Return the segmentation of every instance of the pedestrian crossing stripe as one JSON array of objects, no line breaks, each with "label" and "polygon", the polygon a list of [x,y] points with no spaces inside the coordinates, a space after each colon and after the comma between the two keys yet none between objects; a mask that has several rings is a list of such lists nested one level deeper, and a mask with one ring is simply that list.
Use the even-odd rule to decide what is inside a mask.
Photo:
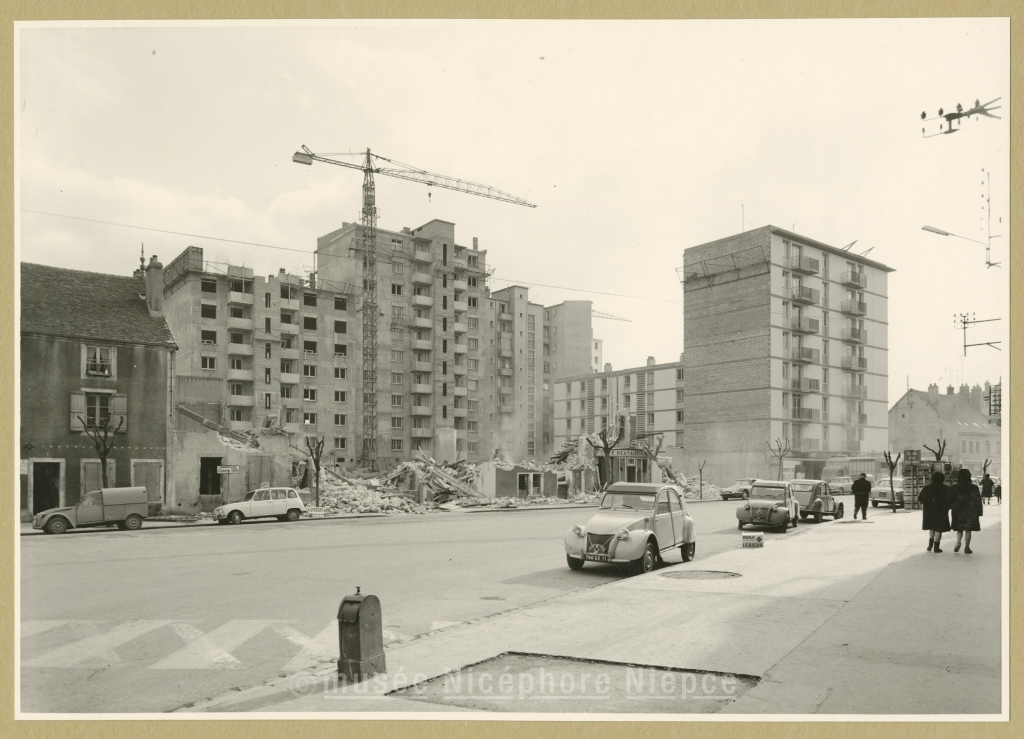
[{"label": "pedestrian crossing stripe", "polygon": [[72,642],[33,659],[23,662],[23,666],[43,667],[108,666],[120,660],[114,651],[117,647],[173,622],[169,620],[137,620],[119,624],[102,633]]}]

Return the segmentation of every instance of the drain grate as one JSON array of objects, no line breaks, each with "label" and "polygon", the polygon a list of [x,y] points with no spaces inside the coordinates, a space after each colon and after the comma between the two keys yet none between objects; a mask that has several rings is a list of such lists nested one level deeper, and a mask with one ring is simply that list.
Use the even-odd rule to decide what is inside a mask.
[{"label": "drain grate", "polygon": [[737,578],[743,576],[739,573],[722,571],[696,570],[681,570],[661,573],[661,576],[672,579],[722,579]]}]

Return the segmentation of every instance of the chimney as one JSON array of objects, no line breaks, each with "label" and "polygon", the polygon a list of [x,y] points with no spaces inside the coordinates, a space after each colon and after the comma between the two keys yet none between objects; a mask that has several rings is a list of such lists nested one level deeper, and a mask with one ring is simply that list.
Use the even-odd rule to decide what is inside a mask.
[{"label": "chimney", "polygon": [[474,251],[478,251],[478,237],[474,236],[472,240],[473,242],[473,249]]},{"label": "chimney", "polygon": [[280,268],[279,271],[279,275],[283,275],[287,273],[286,272],[285,268]]},{"label": "chimney", "polygon": [[605,363],[604,366],[604,372],[609,373],[613,372],[612,368],[612,364],[610,363]]},{"label": "chimney", "polygon": [[959,389],[958,395],[960,400],[970,404],[970,387],[966,384],[962,384]]},{"label": "chimney", "polygon": [[933,402],[937,402],[939,395],[939,388],[937,384],[930,384],[928,387],[929,400]]},{"label": "chimney", "polygon": [[151,260],[146,269],[145,277],[147,309],[152,317],[158,317],[162,315],[163,290],[163,284],[162,265],[158,260],[156,255],[152,255]]},{"label": "chimney", "polygon": [[947,386],[947,390],[946,395],[949,396],[953,396],[954,394],[954,388],[952,385],[948,385],[950,386]]},{"label": "chimney", "polygon": [[970,389],[970,401],[973,408],[983,413],[987,413],[987,407],[986,409],[983,403],[983,393],[980,385],[976,385]]},{"label": "chimney", "polygon": [[647,359],[647,366],[653,366],[656,364],[654,356],[648,356]]},{"label": "chimney", "polygon": [[311,271],[309,278],[309,287],[315,290],[316,286],[316,273]]},{"label": "chimney", "polygon": [[682,362],[684,361],[684,354],[682,351],[679,355],[679,361]]}]

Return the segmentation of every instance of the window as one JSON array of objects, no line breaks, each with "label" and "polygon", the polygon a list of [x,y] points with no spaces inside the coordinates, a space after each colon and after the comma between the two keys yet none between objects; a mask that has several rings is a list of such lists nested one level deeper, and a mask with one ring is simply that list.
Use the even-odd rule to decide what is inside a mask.
[{"label": "window", "polygon": [[396,283],[391,283],[391,294],[397,296],[402,296],[403,285]]},{"label": "window", "polygon": [[391,372],[391,384],[402,385],[404,377],[403,373],[397,372]]},{"label": "window", "polygon": [[264,344],[265,354],[265,358],[270,359],[272,355],[271,344],[269,341]]},{"label": "window", "polygon": [[303,305],[308,306],[315,307],[317,304],[317,297],[315,293],[304,293],[303,298]]},{"label": "window", "polygon": [[677,389],[676,392],[676,402],[683,402],[684,400],[684,390],[682,389]]},{"label": "window", "polygon": [[390,334],[390,336],[393,341],[400,341],[404,339],[404,330],[400,328],[392,328]]},{"label": "window", "polygon": [[391,428],[395,429],[399,429],[403,428],[403,417],[393,416],[391,419]]},{"label": "window", "polygon": [[265,298],[264,302],[265,304],[265,308],[270,308],[271,306],[271,293],[267,292],[266,294],[265,292]]},{"label": "window", "polygon": [[782,405],[783,409],[789,409],[789,392],[782,392]]},{"label": "window", "polygon": [[306,401],[311,401],[315,402],[317,399],[317,392],[316,388],[303,387],[303,399]]},{"label": "window", "polygon": [[272,329],[271,317],[267,316],[265,319],[265,333],[271,333]]},{"label": "window", "polygon": [[216,319],[217,315],[217,306],[210,304],[202,304],[200,308],[201,308],[201,318],[208,319]]},{"label": "window", "polygon": [[347,299],[344,297],[336,296],[334,299],[334,304],[335,310],[343,311],[347,310]]},{"label": "window", "polygon": [[790,348],[790,333],[785,331],[782,333],[783,341],[783,348],[788,351]]},{"label": "window", "polygon": [[86,374],[90,375],[107,377],[111,376],[111,349],[108,347],[86,346]]},{"label": "window", "polygon": [[230,361],[230,368],[233,370],[243,370],[243,362],[241,359],[233,358]]},{"label": "window", "polygon": [[87,426],[94,427],[110,423],[110,394],[88,393],[85,395],[86,405],[86,414],[85,418]]},{"label": "window", "polygon": [[473,329],[478,329],[479,325],[479,319],[475,317],[470,317],[467,322],[468,328]]},{"label": "window", "polygon": [[[398,305],[391,305],[391,317],[400,319],[403,318],[404,312],[404,306]],[[425,316],[418,316],[419,317],[427,317]]]},{"label": "window", "polygon": [[334,343],[334,355],[341,357],[347,357],[347,344],[341,343]]},{"label": "window", "polygon": [[243,307],[230,306],[229,309],[229,314],[231,318],[235,318],[242,319],[246,317]]},{"label": "window", "polygon": [[230,278],[230,291],[232,292],[252,294],[253,290],[252,279]]},{"label": "window", "polygon": [[468,307],[473,308],[478,308],[478,298],[471,296],[467,298],[467,303]]},{"label": "window", "polygon": [[217,331],[207,331],[203,330],[205,331],[201,331],[201,344],[217,344]]},{"label": "window", "polygon": [[217,281],[214,279],[201,279],[201,291],[207,293],[217,293]]},{"label": "window", "polygon": [[316,413],[312,412],[308,413],[303,413],[303,425],[316,425]]},{"label": "window", "polygon": [[309,354],[317,354],[317,343],[314,339],[313,341],[303,341],[303,347],[304,353]]},{"label": "window", "polygon": [[652,425],[652,427],[655,423],[654,413],[648,413],[648,422],[647,420],[648,425]]},{"label": "window", "polygon": [[245,343],[243,334],[235,332],[231,332],[229,335],[230,343],[235,344],[243,344]]},{"label": "window", "polygon": [[399,274],[399,275],[403,273],[403,266],[401,262],[391,262],[391,270],[393,274]]},{"label": "window", "polygon": [[234,422],[235,421],[243,421],[243,410],[240,408],[230,408],[230,420]]},{"label": "window", "polygon": [[334,426],[347,426],[347,418],[346,414],[340,414],[336,413],[334,416]]},{"label": "window", "polygon": [[403,439],[391,439],[390,443],[390,447],[392,451],[402,451],[403,447]]},{"label": "window", "polygon": [[335,334],[347,334],[347,322],[345,321],[336,320],[334,323],[334,330]]},{"label": "window", "polygon": [[404,362],[404,352],[401,350],[391,350],[391,362]]},{"label": "window", "polygon": [[306,377],[316,377],[316,365],[312,365],[305,364],[303,367],[303,375]]},{"label": "window", "polygon": [[334,437],[334,449],[338,450],[342,450],[346,449],[346,445],[347,439],[344,437]]},{"label": "window", "polygon": [[784,380],[789,378],[790,374],[789,369],[790,371],[790,364],[787,362],[782,362],[782,377]]},{"label": "window", "polygon": [[201,368],[211,370],[216,369],[216,357],[208,356],[201,356]]},{"label": "window", "polygon": [[303,329],[305,330],[316,331],[317,327],[317,318],[314,316],[303,316]]},{"label": "window", "polygon": [[467,387],[469,390],[476,391],[479,389],[479,379],[468,379],[467,383]]},{"label": "window", "polygon": [[271,393],[267,392],[268,393],[264,393],[264,405],[265,409],[271,409],[272,397]]},{"label": "window", "polygon": [[334,390],[334,398],[335,402],[341,403],[345,403],[347,400],[347,391],[341,390]]},{"label": "window", "polygon": [[391,399],[391,407],[401,407],[403,404],[403,394],[392,394]]},{"label": "window", "polygon": [[292,398],[292,386],[286,385],[281,385],[280,388],[281,399],[288,399]]},{"label": "window", "polygon": [[290,312],[282,311],[280,313],[280,323],[283,325],[290,325],[292,322],[292,316]]},{"label": "window", "polygon": [[684,415],[684,411],[680,410],[676,410],[676,423],[683,423]]}]

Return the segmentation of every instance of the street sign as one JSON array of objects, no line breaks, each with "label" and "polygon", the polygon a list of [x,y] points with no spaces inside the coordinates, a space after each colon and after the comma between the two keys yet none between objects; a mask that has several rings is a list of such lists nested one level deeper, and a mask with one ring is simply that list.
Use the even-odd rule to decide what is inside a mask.
[{"label": "street sign", "polygon": [[646,455],[643,449],[613,449],[610,453],[610,457],[623,458],[645,458]]},{"label": "street sign", "polygon": [[240,471],[240,465],[219,465],[217,468],[217,474],[238,474]]}]

